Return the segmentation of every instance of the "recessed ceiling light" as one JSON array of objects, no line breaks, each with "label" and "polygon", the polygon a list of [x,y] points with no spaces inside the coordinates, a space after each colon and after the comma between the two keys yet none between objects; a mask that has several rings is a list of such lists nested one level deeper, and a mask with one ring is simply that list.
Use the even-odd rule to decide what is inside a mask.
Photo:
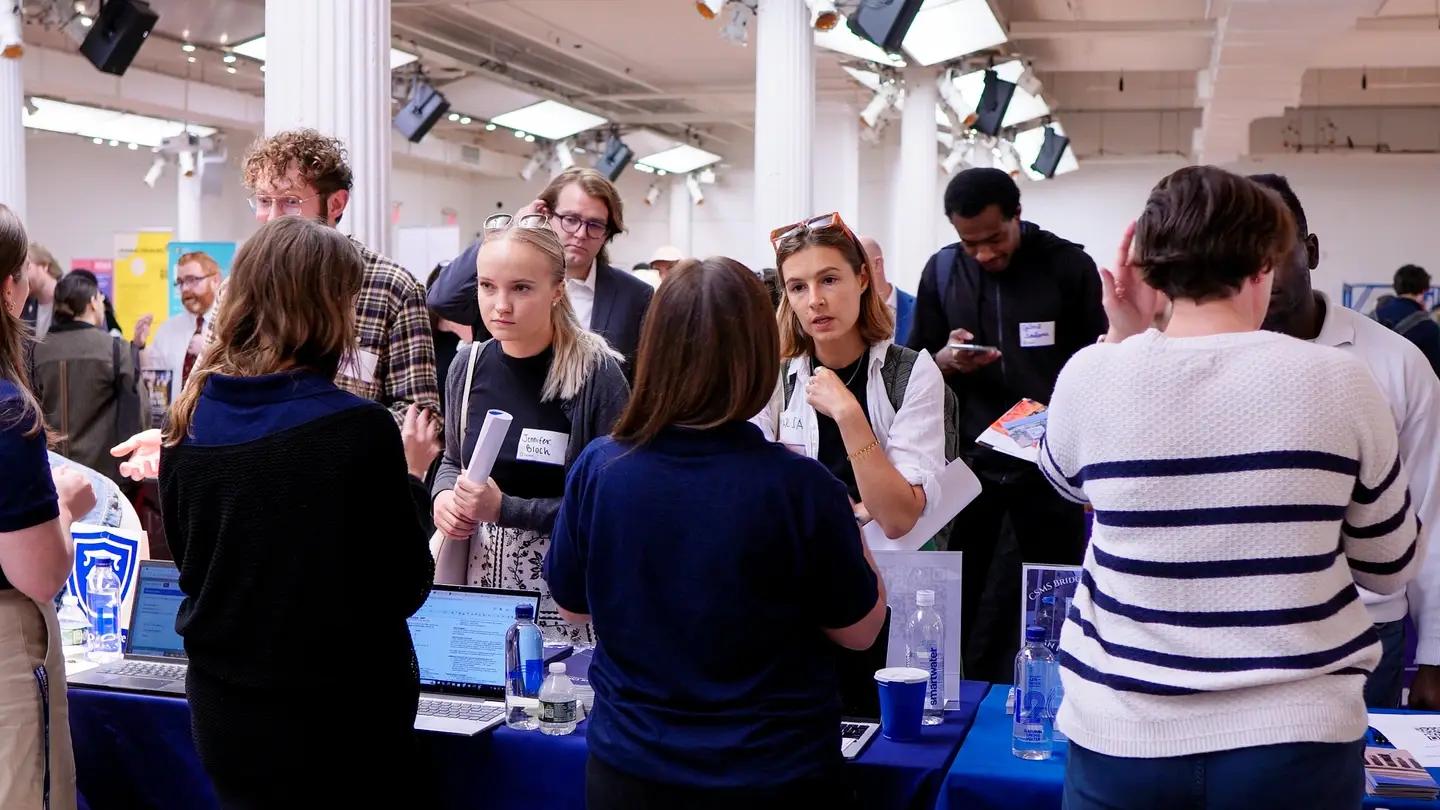
[{"label": "recessed ceiling light", "polygon": [[196,46],[192,44],[187,42],[182,45],[182,51],[188,53],[192,53],[196,50]]},{"label": "recessed ceiling light", "polygon": [[228,43],[228,33],[222,33],[219,38],[219,41],[221,45]]},{"label": "recessed ceiling light", "polygon": [[92,142],[98,146],[104,142],[102,138],[96,137],[92,138]]},{"label": "recessed ceiling light", "polygon": [[120,145],[118,140],[111,139],[113,140],[108,141],[108,144],[113,147]]},{"label": "recessed ceiling light", "polygon": [[67,103],[41,97],[32,97],[30,105],[22,109],[23,124],[28,129],[73,135],[88,138],[96,145],[108,143],[113,146],[135,144],[135,148],[160,146],[166,138],[177,136],[187,131],[204,138],[215,133],[214,129],[167,119],[119,112],[90,106]]},{"label": "recessed ceiling light", "polygon": [[82,26],[87,28],[91,27],[93,23],[93,19],[88,16],[82,15],[78,18]]},{"label": "recessed ceiling light", "polygon": [[187,57],[187,61],[190,63],[196,63],[198,59],[194,56],[189,56],[191,57]]},{"label": "recessed ceiling light", "polygon": [[492,131],[496,130],[497,126],[492,123],[488,123],[484,126],[486,131]]},{"label": "recessed ceiling light", "polygon": [[452,122],[456,122],[460,120],[460,117],[458,113],[449,113],[448,120]]},{"label": "recessed ceiling light", "polygon": [[231,66],[232,67],[227,67],[226,69],[228,73],[233,74],[237,73],[237,69],[235,67]]},{"label": "recessed ceiling light", "polygon": [[525,138],[526,134],[523,130],[515,130],[513,134],[515,138],[520,139]]},{"label": "recessed ceiling light", "polygon": [[526,135],[524,140],[528,143],[534,143],[537,138],[533,135]]},{"label": "recessed ceiling light", "polygon": [[472,119],[468,116],[462,116],[459,120],[462,125],[467,125],[471,123]]},{"label": "recessed ceiling light", "polygon": [[688,145],[684,144],[641,158],[639,162],[654,169],[658,172],[663,171],[678,174],[685,174],[719,162],[723,158],[719,155]]},{"label": "recessed ceiling light", "polygon": [[608,123],[606,118],[553,101],[546,100],[494,117],[495,123],[551,140],[560,140]]},{"label": "recessed ceiling light", "polygon": [[237,58],[234,54],[226,54],[222,59],[223,62],[227,64],[231,64],[235,62]]},{"label": "recessed ceiling light", "polygon": [[128,148],[133,151],[138,150],[139,145],[135,143],[128,144]]}]

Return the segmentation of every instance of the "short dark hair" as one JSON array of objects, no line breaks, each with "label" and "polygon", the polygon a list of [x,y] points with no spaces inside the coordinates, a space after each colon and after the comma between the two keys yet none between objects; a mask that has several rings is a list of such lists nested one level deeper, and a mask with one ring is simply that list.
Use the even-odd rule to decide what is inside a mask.
[{"label": "short dark hair", "polygon": [[55,286],[53,302],[53,318],[56,323],[66,323],[76,320],[87,310],[99,292],[97,277],[92,272],[80,270],[66,274]]},{"label": "short dark hair", "polygon": [[1308,222],[1302,205],[1286,177],[1282,175],[1267,173],[1250,175],[1249,179],[1277,193],[1289,209],[1294,220],[1297,231],[1297,235],[1302,237],[1309,234]]},{"label": "short dark hair", "polygon": [[779,378],[780,357],[778,329],[770,298],[758,276],[746,266],[728,257],[714,257],[703,260],[686,259],[677,265],[656,292],[644,322],[636,364],[635,386],[627,407],[613,431],[615,440],[634,446],[644,446],[668,426],[711,428],[753,417],[767,405]]},{"label": "short dark hair", "polygon": [[1395,272],[1393,284],[1396,293],[1400,295],[1422,295],[1430,288],[1431,278],[1428,272],[1423,268],[1413,264],[1406,264]]},{"label": "short dark hair", "polygon": [[1199,302],[1226,298],[1242,288],[1246,279],[1280,264],[1289,254],[1295,239],[1295,221],[1277,193],[1246,178],[1212,166],[1193,166],[1180,169],[1160,181],[1153,189],[1136,224],[1134,239],[1135,263],[1143,270],[1147,283],[1174,299],[1184,299]]},{"label": "short dark hair", "polygon": [[1018,215],[1020,207],[1020,191],[1013,178],[1003,170],[991,168],[971,168],[958,173],[949,182],[944,193],[944,212],[946,217],[957,216],[967,219],[975,217],[992,205],[998,206],[1003,217],[1008,220]]}]

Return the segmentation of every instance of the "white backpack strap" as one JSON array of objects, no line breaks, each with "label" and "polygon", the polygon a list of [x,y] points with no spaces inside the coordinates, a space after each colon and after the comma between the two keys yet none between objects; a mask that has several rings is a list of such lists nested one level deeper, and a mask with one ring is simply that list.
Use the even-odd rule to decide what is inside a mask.
[{"label": "white backpack strap", "polygon": [[462,447],[467,428],[468,416],[468,407],[473,379],[478,357],[490,341],[472,345],[470,355],[468,360],[462,397],[460,420],[460,440]]}]

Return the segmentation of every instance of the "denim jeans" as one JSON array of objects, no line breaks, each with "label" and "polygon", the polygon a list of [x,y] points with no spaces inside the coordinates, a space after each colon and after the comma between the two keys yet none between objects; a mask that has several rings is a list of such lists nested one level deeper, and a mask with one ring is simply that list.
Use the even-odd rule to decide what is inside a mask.
[{"label": "denim jeans", "polygon": [[1400,707],[1405,648],[1405,619],[1375,624],[1374,629],[1379,636],[1382,644],[1382,656],[1378,665],[1367,679],[1364,690],[1365,704],[1372,709],[1395,709]]},{"label": "denim jeans", "polygon": [[1114,757],[1089,751],[1071,742],[1066,769],[1062,810],[1266,810],[1270,808],[1304,808],[1308,810],[1358,810],[1365,793],[1364,739],[1349,743],[1294,743],[1246,748],[1177,757],[1148,759]]}]

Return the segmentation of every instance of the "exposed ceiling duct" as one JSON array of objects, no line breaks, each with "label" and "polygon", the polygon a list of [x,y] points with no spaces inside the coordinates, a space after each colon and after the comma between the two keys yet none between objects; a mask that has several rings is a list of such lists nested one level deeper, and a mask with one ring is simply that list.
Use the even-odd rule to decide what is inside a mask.
[{"label": "exposed ceiling duct", "polygon": [[1204,109],[1201,126],[1194,131],[1193,156],[1197,163],[1228,164],[1249,153],[1251,124],[1254,120],[1283,115],[1286,109],[1300,106],[1303,75],[1317,48],[1323,48],[1325,41],[1354,30],[1357,18],[1377,14],[1384,0],[1217,0],[1211,4],[1211,13],[1218,17],[1209,68],[1201,72],[1197,85],[1198,105]]}]

